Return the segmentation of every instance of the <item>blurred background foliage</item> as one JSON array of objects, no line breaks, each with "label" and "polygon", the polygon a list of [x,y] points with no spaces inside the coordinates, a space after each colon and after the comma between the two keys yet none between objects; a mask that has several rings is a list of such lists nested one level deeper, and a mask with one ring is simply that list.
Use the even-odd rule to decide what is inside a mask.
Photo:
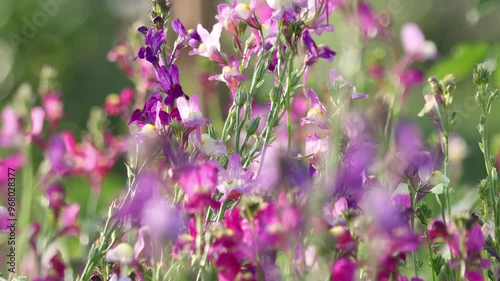
[{"label": "blurred background foliage", "polygon": [[[36,89],[40,70],[48,63],[58,70],[66,114],[61,127],[80,136],[92,106],[101,106],[108,94],[118,92],[123,88],[132,84],[121,70],[107,59],[107,54],[117,43],[125,41],[130,27],[138,27],[137,19],[147,25],[149,0],[1,0],[0,5],[0,106],[5,106],[22,82],[28,82]],[[471,80],[471,70],[476,63],[486,61],[495,71],[495,87],[500,85],[500,48],[500,0],[455,0],[451,1],[433,0],[371,0],[376,11],[384,11],[389,17],[395,38],[399,38],[399,29],[402,24],[412,22],[419,24],[428,39],[436,43],[440,56],[436,61],[417,64],[418,68],[426,72],[426,76],[435,75],[442,78],[446,73],[454,73],[459,81],[454,103],[458,105],[463,104],[464,111],[462,121],[454,130],[466,139],[469,149],[464,168],[462,178],[470,186],[474,186],[484,175],[483,160],[477,144],[479,137],[476,128],[479,112],[477,106],[466,106],[467,98],[473,96],[474,90]],[[334,67],[358,84],[358,89],[372,95],[369,87],[364,87],[362,76],[354,77],[363,67],[361,63],[350,57],[351,50],[356,49],[356,39],[352,34],[355,27],[345,22],[337,12],[332,20],[336,29],[334,33],[326,35],[319,41],[328,45],[339,54],[332,64],[322,62],[318,70],[310,77],[311,85],[325,83],[324,71]],[[185,23],[187,28],[194,28],[196,22],[201,22],[206,26],[212,24],[216,5],[223,1],[197,0],[173,0],[175,17],[180,17]],[[422,94],[430,91],[424,84],[412,91],[403,115],[419,122],[427,135],[431,136],[434,129],[431,122],[425,118],[418,119],[417,115],[424,103]],[[181,75],[182,83],[190,94],[199,92],[199,62],[186,56]],[[125,169],[120,165],[106,182],[100,203],[107,206],[114,195],[120,191],[125,181]],[[84,205],[88,197],[87,183],[82,179],[75,178],[67,181],[69,195]],[[491,120],[491,138],[497,138],[495,133],[500,133],[500,103],[494,105],[494,116]],[[367,62],[372,56],[381,55],[376,46],[367,50]],[[495,143],[494,151],[498,151],[499,142]],[[363,103],[371,103],[370,99]]]}]

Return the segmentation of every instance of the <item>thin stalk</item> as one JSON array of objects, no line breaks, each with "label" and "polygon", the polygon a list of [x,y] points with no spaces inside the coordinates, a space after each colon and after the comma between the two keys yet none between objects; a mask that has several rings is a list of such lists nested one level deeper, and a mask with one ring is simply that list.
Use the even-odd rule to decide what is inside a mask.
[{"label": "thin stalk", "polygon": [[425,234],[428,248],[429,252],[429,261],[431,268],[431,272],[433,281],[436,281],[436,277],[434,271],[434,265],[433,258],[432,245],[429,236],[429,232],[426,225],[425,230]]}]

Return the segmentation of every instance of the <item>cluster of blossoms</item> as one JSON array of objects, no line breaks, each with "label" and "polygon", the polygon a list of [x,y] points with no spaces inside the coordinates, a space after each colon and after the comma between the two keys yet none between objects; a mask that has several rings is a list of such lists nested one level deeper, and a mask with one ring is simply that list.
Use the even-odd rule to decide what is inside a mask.
[{"label": "cluster of blossoms", "polygon": [[[319,0],[253,0],[248,4],[238,1],[219,5],[211,32],[200,24],[194,29],[187,29],[179,18],[170,22],[171,4],[165,0],[152,0],[151,27],[141,26],[130,35],[130,41],[119,45],[109,53],[108,59],[117,63],[134,82],[134,87],[107,96],[102,109],[92,110],[87,133],[79,140],[69,131],[57,132],[63,113],[62,99],[55,86],[53,70],[43,70],[40,91],[41,106],[32,107],[33,97],[23,87],[16,102],[2,111],[3,125],[0,134],[0,146],[14,152],[0,161],[0,166],[27,170],[23,207],[40,197],[38,209],[21,211],[20,221],[26,244],[21,274],[40,281],[66,280],[73,274],[80,280],[377,280],[482,280],[499,278],[500,203],[498,199],[496,166],[487,148],[486,121],[497,92],[490,89],[489,73],[483,65],[474,71],[474,82],[478,87],[477,100],[483,110],[480,127],[488,177],[481,184],[482,216],[452,213],[453,186],[456,180],[449,168],[461,166],[460,139],[452,134],[454,77],[429,78],[432,94],[425,96],[426,104],[418,116],[428,116],[436,127],[440,144],[428,143],[417,125],[400,117],[410,90],[424,81],[424,74],[413,66],[414,62],[437,58],[436,46],[426,39],[417,25],[408,23],[401,28],[400,41],[393,39],[388,21],[365,1]],[[377,39],[393,49],[401,48],[404,52],[386,60],[371,61],[366,71],[371,83],[362,94],[351,81],[336,70],[329,70],[328,90],[309,87],[308,78],[317,65],[334,61],[337,53],[327,46],[316,43],[315,37],[334,31],[329,17],[337,11],[354,24],[366,45]],[[202,73],[203,83],[223,83],[227,88],[229,104],[221,125],[204,116],[204,96],[184,92],[177,62],[185,48],[189,54],[210,61],[218,75]],[[95,232],[96,203],[105,178],[121,156],[125,156],[128,179],[125,191],[109,207],[106,219]],[[87,222],[78,223],[80,206],[67,200],[65,178],[83,175],[91,187]],[[61,241],[78,235],[87,256],[83,261],[71,263]],[[106,127],[107,121],[116,117],[127,123],[132,133],[127,137],[114,135]],[[34,183],[32,147],[38,147],[44,156]],[[223,32],[228,34],[235,49],[224,50],[220,41]],[[7,212],[0,206],[0,231],[6,231]],[[374,101],[366,111],[356,111],[352,108],[367,99]],[[39,211],[47,221],[30,221],[29,216]],[[427,205],[436,201],[430,194],[434,194],[440,208],[437,214]],[[0,183],[8,182],[1,174]]]}]

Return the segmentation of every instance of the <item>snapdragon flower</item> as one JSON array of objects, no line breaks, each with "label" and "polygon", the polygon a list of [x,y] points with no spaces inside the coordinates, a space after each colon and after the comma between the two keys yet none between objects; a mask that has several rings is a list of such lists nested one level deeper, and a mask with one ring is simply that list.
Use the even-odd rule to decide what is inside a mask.
[{"label": "snapdragon flower", "polygon": [[205,118],[200,110],[199,104],[199,100],[197,95],[192,95],[188,102],[184,97],[177,98],[177,105],[182,122],[185,126],[190,127],[202,126],[207,125],[210,121],[209,119]]},{"label": "snapdragon flower", "polygon": [[150,62],[154,64],[158,63],[158,54],[162,45],[166,39],[166,35],[163,29],[150,28],[148,31],[146,27],[142,26],[138,28],[139,32],[143,33],[147,31],[145,35],[145,45],[140,48],[136,56],[141,59],[145,59]]}]

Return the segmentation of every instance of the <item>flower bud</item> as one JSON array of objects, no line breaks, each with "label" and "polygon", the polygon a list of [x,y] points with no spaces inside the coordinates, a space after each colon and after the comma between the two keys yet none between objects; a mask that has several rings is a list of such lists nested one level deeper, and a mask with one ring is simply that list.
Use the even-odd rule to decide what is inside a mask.
[{"label": "flower bud", "polygon": [[437,77],[433,76],[429,78],[428,79],[428,83],[429,83],[431,87],[433,92],[437,94],[442,94],[443,92],[443,91],[439,82],[439,79]]},{"label": "flower bud", "polygon": [[279,89],[275,87],[271,90],[270,96],[270,100],[275,103],[279,102],[279,101],[281,97],[281,89]]},{"label": "flower bud", "polygon": [[239,88],[235,96],[235,103],[238,107],[242,107],[245,104],[246,100],[246,94],[244,92],[241,88]]},{"label": "flower bud", "polygon": [[473,71],[473,81],[475,85],[484,87],[490,83],[491,76],[491,72],[489,71],[484,63],[481,63],[476,66]]},{"label": "flower bud", "polygon": [[256,133],[260,122],[260,117],[258,116],[251,120],[247,123],[246,124],[245,131],[246,129],[247,134],[252,135]]},{"label": "flower bud", "polygon": [[446,93],[450,94],[455,90],[456,86],[455,81],[455,77],[451,74],[449,74],[445,76],[442,82],[443,85],[446,91]]},{"label": "flower bud", "polygon": [[105,257],[106,261],[111,262],[117,262],[121,264],[126,265],[130,264],[133,260],[133,256],[134,252],[132,247],[126,243],[120,243],[119,245],[112,249],[111,249],[107,252]]}]

